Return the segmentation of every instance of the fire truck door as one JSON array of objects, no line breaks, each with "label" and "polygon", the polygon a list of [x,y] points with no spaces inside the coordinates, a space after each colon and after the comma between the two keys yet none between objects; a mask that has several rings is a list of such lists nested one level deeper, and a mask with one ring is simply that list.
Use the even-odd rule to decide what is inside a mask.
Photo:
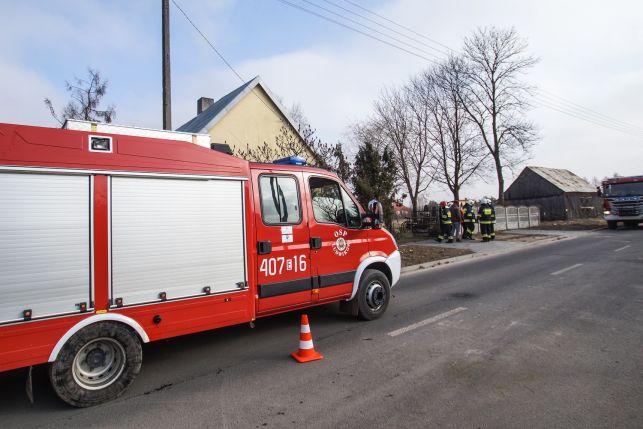
[{"label": "fire truck door", "polygon": [[369,255],[368,238],[368,230],[361,229],[362,221],[358,206],[344,188],[336,181],[329,178],[310,176],[308,182],[310,194],[309,221],[309,227],[311,239],[311,267],[313,278],[313,300],[321,301],[334,299],[351,294],[357,267],[361,261]]},{"label": "fire truck door", "polygon": [[311,300],[310,250],[306,211],[302,208],[303,192],[303,178],[301,173],[286,173],[254,170],[253,179],[255,186],[255,207],[260,208],[255,215],[257,236],[258,286],[258,313],[263,313],[293,306],[309,304]]}]

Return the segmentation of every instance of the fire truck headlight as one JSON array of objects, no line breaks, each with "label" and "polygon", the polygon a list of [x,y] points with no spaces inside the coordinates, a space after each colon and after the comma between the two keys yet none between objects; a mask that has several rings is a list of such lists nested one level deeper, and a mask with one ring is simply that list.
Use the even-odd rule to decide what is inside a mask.
[{"label": "fire truck headlight", "polygon": [[608,210],[607,210],[602,213],[605,215],[609,215],[612,213]]}]

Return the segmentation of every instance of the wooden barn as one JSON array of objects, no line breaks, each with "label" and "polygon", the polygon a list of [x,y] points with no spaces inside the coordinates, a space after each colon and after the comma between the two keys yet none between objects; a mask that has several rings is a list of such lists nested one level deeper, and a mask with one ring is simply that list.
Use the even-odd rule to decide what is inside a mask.
[{"label": "wooden barn", "polygon": [[534,205],[540,207],[542,220],[569,220],[577,218],[595,217],[601,214],[602,199],[598,196],[595,188],[582,178],[565,169],[557,169],[531,166],[524,169],[505,192],[505,205]]}]

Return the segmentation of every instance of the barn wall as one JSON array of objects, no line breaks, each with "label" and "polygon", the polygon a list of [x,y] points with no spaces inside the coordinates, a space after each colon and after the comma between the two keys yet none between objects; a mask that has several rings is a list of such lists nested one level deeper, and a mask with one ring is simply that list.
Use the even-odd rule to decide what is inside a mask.
[{"label": "barn wall", "polygon": [[598,197],[593,193],[567,193],[556,196],[541,198],[505,199],[505,205],[525,205],[527,206],[534,205],[539,207],[541,211],[541,220],[568,220],[591,217],[600,216],[602,212],[602,199]]},{"label": "barn wall", "polygon": [[565,202],[569,220],[574,219],[600,216],[602,212],[602,198],[598,197],[595,193],[565,193]]},{"label": "barn wall", "polygon": [[541,198],[546,198],[561,195],[562,191],[541,176],[526,168],[521,173],[505,192],[505,199],[508,200],[524,199]]}]

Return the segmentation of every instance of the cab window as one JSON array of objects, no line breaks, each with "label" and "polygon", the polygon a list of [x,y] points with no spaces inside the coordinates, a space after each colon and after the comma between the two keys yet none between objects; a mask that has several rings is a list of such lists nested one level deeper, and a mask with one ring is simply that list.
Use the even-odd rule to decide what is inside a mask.
[{"label": "cab window", "polygon": [[350,197],[348,193],[341,187],[342,199],[343,199],[346,216],[347,226],[350,228],[357,228],[361,227],[362,222],[360,213],[358,208],[354,201]]},{"label": "cab window", "polygon": [[262,175],[260,178],[260,191],[262,215],[263,222],[268,225],[293,224],[297,224],[301,222],[301,211],[300,198],[296,178],[289,176]]},{"label": "cab window", "polygon": [[337,182],[329,179],[314,177],[310,179],[310,184],[313,212],[316,221],[320,223],[334,223],[344,225],[351,228],[359,228],[361,225],[361,217],[357,206]]}]

